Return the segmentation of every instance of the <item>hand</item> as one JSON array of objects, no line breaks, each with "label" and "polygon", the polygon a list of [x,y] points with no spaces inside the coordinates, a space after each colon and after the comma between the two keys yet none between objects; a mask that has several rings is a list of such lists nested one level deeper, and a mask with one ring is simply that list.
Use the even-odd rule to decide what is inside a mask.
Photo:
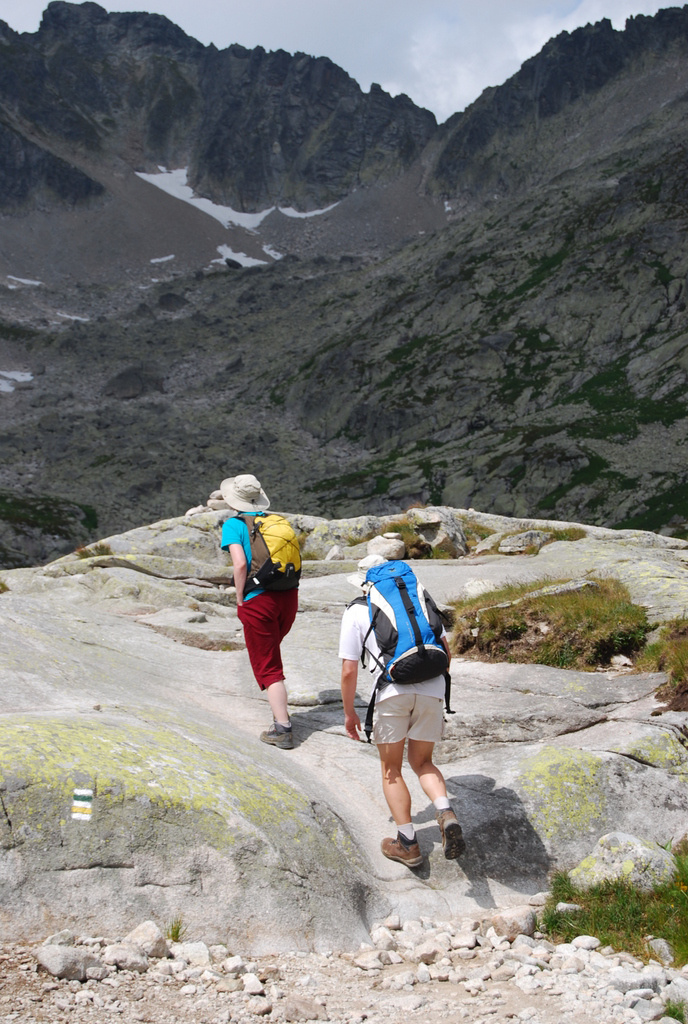
[{"label": "hand", "polygon": [[345,714],[345,729],[349,737],[357,741],[361,742],[361,736],[358,734],[361,729],[361,723],[358,715],[354,711],[350,714]]}]

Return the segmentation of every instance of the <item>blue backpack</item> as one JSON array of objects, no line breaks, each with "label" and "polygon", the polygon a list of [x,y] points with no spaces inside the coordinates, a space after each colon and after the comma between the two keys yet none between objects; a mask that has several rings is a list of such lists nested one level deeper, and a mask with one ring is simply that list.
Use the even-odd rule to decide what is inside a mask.
[{"label": "blue backpack", "polygon": [[366,574],[366,583],[370,584],[366,599],[371,625],[364,639],[362,661],[365,665],[365,656],[374,657],[364,647],[369,635],[373,632],[380,651],[380,658],[375,658],[379,671],[369,706],[364,729],[369,743],[372,730],[373,713],[377,691],[390,682],[401,685],[419,683],[441,675],[445,676],[445,701],[447,712],[451,713],[449,705],[450,680],[447,655],[441,640],[442,623],[436,604],[420,583],[412,570],[405,562],[396,560],[372,567]]}]

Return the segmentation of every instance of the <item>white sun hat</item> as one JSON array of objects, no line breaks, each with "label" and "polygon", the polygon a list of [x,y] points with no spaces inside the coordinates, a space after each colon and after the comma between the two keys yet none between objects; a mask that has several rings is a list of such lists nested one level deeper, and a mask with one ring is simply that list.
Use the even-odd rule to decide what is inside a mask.
[{"label": "white sun hat", "polygon": [[388,560],[378,554],[368,555],[358,562],[358,571],[354,574],[347,576],[347,581],[358,589],[365,589],[365,578],[368,569],[383,564]]},{"label": "white sun hat", "polygon": [[241,512],[254,512],[263,511],[269,508],[270,501],[256,477],[250,474],[245,474],[223,480],[220,486],[222,497],[229,507]]}]

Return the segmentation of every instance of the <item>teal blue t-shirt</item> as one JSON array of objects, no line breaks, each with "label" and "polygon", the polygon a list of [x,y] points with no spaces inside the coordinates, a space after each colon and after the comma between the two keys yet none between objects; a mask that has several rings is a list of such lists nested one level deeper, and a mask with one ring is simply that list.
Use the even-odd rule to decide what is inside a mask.
[{"label": "teal blue t-shirt", "polygon": [[[239,516],[234,516],[225,521],[222,528],[221,541],[221,549],[229,551],[230,544],[240,543],[245,554],[249,571],[252,559],[248,527],[244,519]],[[264,593],[264,588],[252,589],[250,593],[245,595],[244,600],[247,601],[260,594]]]}]

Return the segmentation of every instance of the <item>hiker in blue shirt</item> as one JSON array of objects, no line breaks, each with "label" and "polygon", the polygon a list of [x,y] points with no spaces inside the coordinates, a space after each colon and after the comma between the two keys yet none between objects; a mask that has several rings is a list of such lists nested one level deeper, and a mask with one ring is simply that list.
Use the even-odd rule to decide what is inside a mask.
[{"label": "hiker in blue shirt", "polygon": [[298,609],[298,588],[275,590],[249,586],[248,575],[253,560],[248,526],[241,513],[261,517],[270,506],[270,501],[255,476],[247,474],[224,480],[220,486],[223,498],[236,515],[226,520],[222,527],[221,547],[229,552],[233,565],[238,617],[243,627],[247,650],[254,675],[260,689],[266,691],[273,717],[273,724],[259,736],[263,742],[285,749],[290,749],[294,746],[280,645],[292,626]]}]

